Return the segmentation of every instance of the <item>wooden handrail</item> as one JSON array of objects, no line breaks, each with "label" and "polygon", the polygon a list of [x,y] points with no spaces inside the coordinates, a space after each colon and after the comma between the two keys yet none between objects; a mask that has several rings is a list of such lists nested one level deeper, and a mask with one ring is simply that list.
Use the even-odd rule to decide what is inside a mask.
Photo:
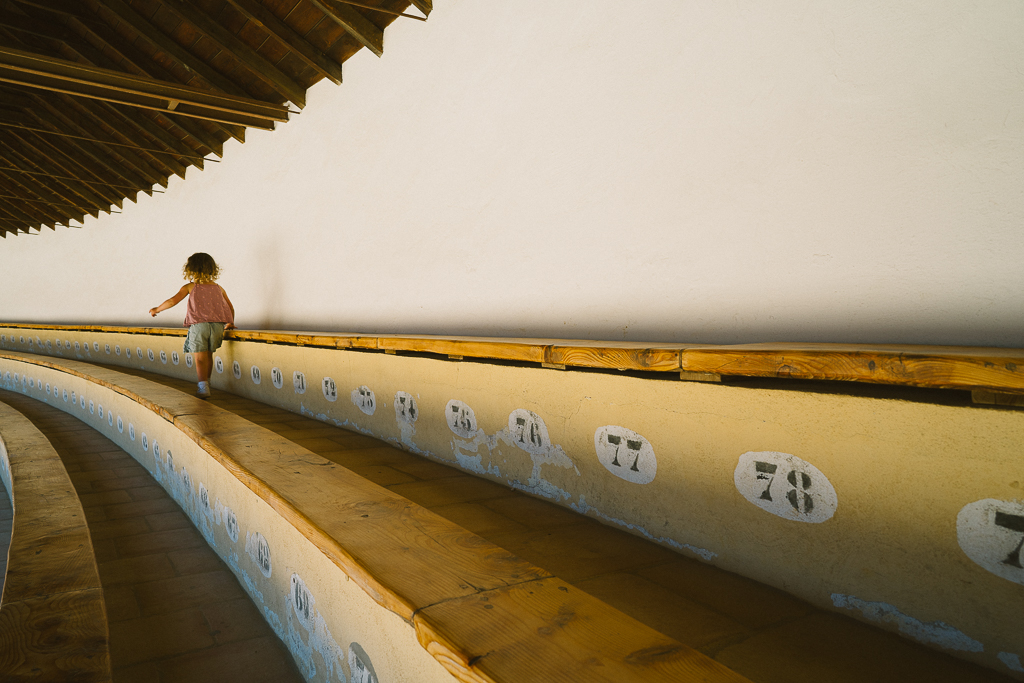
[{"label": "wooden handrail", "polygon": [[[225,339],[328,348],[378,350],[395,353],[428,353],[456,357],[538,363],[551,367],[596,368],[635,371],[682,372],[684,378],[761,377],[861,382],[880,384],[1024,394],[1024,348],[812,343],[782,343],[727,345],[502,338],[414,335],[377,335],[294,331],[234,330],[227,333]],[[174,336],[186,336],[185,328],[0,323],[0,328]]]},{"label": "wooden handrail", "polygon": [[93,548],[81,503],[61,460],[44,435],[22,414],[0,401],[0,432],[10,464],[11,496],[15,510],[7,571],[0,608],[0,678],[6,680],[110,682],[111,678],[107,616]]}]

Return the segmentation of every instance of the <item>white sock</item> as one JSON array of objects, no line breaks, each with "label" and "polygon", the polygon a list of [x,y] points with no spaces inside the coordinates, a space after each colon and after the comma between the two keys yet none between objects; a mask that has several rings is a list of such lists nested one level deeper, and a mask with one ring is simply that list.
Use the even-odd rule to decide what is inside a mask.
[{"label": "white sock", "polygon": [[198,382],[198,386],[199,390],[205,390],[209,388],[209,383],[207,382]]}]

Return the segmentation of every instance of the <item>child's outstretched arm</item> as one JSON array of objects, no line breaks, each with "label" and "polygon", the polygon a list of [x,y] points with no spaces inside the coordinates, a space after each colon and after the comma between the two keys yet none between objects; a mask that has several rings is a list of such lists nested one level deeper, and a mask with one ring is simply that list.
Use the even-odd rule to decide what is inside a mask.
[{"label": "child's outstretched arm", "polygon": [[158,313],[168,309],[174,306],[186,297],[191,291],[194,286],[194,283],[187,283],[173,296],[162,303],[158,306],[150,309],[149,312],[151,316],[155,317]]}]

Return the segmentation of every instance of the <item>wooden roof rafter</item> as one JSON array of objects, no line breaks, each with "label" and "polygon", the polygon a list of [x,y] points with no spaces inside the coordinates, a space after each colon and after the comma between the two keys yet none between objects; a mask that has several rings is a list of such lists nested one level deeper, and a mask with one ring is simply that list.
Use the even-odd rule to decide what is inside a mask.
[{"label": "wooden roof rafter", "polygon": [[[137,192],[153,193],[173,175],[184,178],[189,166],[202,168],[209,154],[221,155],[226,139],[244,141],[246,127],[270,129],[289,118],[288,102],[303,108],[307,89],[322,78],[341,84],[343,62],[364,47],[381,56],[384,29],[400,16],[423,20],[433,7],[428,0],[43,0],[0,0],[0,236],[69,224],[136,200]],[[425,17],[404,13],[412,5]]]}]

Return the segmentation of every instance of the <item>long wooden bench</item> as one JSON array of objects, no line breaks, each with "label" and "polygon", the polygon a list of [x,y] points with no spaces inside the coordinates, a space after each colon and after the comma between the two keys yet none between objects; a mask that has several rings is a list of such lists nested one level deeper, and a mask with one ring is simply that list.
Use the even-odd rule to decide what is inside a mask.
[{"label": "long wooden bench", "polygon": [[[655,631],[546,572],[413,503],[247,420],[180,392],[137,377],[71,360],[4,352],[5,370],[14,365],[38,385],[26,393],[71,411],[109,435],[172,489],[196,521],[213,518],[214,499],[240,511],[235,533],[259,567],[264,560],[267,580],[279,562],[293,569],[291,584],[279,573],[272,586],[253,571],[241,577],[276,620],[292,619],[289,607],[298,613],[296,585],[314,582],[339,586],[350,580],[378,608],[399,619],[419,645],[452,676],[461,681],[577,680],[582,681],[743,681],[748,680],[698,652]],[[206,527],[207,538],[237,571],[240,555],[217,528]],[[338,577],[323,576],[316,562],[325,558]],[[106,404],[106,418],[84,406]],[[320,599],[320,609],[348,599]],[[190,448],[204,458],[190,460]],[[284,562],[279,559],[284,546],[289,549]],[[168,451],[174,443],[173,466]]]},{"label": "long wooden bench", "polygon": [[0,401],[0,466],[15,508],[7,571],[0,608],[0,680],[67,681],[99,682],[111,680],[106,613],[92,543],[80,501],[60,459],[47,439],[21,414]]},{"label": "long wooden bench", "polygon": [[[313,332],[236,330],[227,333],[225,339],[341,349],[377,350],[392,353],[426,353],[456,357],[536,363],[555,368],[577,367],[636,371],[677,372],[687,379],[716,381],[723,376],[827,380],[979,391],[978,402],[1015,404],[1008,400],[1001,401],[990,394],[1024,394],[1024,349],[1017,348],[813,343],[779,343],[724,345],[536,339],[429,336],[425,335],[377,335]],[[0,323],[0,328],[99,332],[146,335],[185,336],[186,330],[178,328]],[[5,348],[29,349],[23,345]]]}]

